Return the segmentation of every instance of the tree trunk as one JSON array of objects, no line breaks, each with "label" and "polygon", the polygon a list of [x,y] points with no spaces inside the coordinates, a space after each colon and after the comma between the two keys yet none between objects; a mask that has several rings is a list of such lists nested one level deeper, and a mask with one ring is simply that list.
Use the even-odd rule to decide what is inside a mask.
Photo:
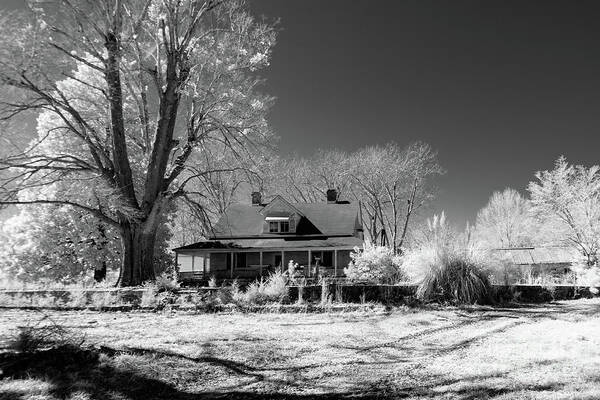
[{"label": "tree trunk", "polygon": [[154,253],[157,230],[157,226],[148,222],[137,224],[126,221],[121,223],[122,261],[119,278],[116,285],[121,287],[130,286],[137,286],[147,281],[151,281],[155,279],[154,263]]},{"label": "tree trunk", "polygon": [[99,283],[103,281],[106,277],[107,268],[106,261],[103,260],[102,263],[101,267],[94,270],[94,280]]}]

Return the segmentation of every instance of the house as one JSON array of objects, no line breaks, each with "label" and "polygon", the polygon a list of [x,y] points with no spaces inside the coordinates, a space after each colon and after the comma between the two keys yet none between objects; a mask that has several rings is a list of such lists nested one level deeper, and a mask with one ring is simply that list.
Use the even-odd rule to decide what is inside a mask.
[{"label": "house", "polygon": [[263,203],[259,192],[253,192],[251,204],[238,204],[230,206],[214,227],[211,237],[207,240],[174,249],[177,257],[180,280],[184,281],[205,279],[211,275],[219,279],[230,279],[234,278],[251,279],[258,278],[276,270],[287,270],[290,260],[299,265],[297,272],[307,277],[327,276],[338,277],[343,276],[343,270],[350,261],[350,253],[356,246],[363,247],[363,232],[359,216],[359,206],[345,201],[338,201],[337,190],[330,189],[327,193],[327,200],[319,203],[292,203],[277,195],[269,203]]}]

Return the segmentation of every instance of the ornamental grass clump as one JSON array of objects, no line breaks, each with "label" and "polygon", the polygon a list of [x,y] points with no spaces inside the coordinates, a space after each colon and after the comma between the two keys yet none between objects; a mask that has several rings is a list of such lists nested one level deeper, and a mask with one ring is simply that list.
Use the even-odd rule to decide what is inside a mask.
[{"label": "ornamental grass clump", "polygon": [[417,289],[417,298],[424,301],[431,301],[450,302],[458,304],[480,304],[489,302],[490,298],[491,286],[487,275],[481,267],[464,255],[456,254],[452,254],[441,257],[433,264],[420,283]]},{"label": "ornamental grass clump", "polygon": [[404,257],[403,266],[412,282],[418,285],[416,295],[419,300],[424,301],[450,302],[456,304],[464,304],[485,303],[491,301],[491,284],[489,278],[489,273],[483,253],[467,240],[465,240],[450,228],[446,222],[444,213],[427,221],[427,229],[424,233],[420,246],[407,252]]},{"label": "ornamental grass clump", "polygon": [[253,282],[248,286],[243,294],[238,297],[244,302],[251,304],[264,304],[274,302],[280,303],[288,299],[289,290],[287,285],[288,283],[288,278],[285,273],[279,271],[269,274],[266,280],[262,280]]}]

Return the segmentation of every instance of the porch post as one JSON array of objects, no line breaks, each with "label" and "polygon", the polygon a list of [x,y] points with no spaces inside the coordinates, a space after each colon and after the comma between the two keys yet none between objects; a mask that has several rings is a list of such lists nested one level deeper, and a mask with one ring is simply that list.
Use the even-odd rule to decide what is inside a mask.
[{"label": "porch post", "polygon": [[309,248],[308,253],[308,270],[305,276],[310,277],[311,275],[311,270],[312,256],[312,252]]},{"label": "porch post", "polygon": [[230,274],[230,278],[233,279],[234,260],[234,252],[231,252],[231,259]]},{"label": "porch post", "polygon": [[263,253],[261,250],[259,253],[259,257],[260,271],[259,273],[262,278],[263,272]]},{"label": "porch post", "polygon": [[203,266],[202,264],[203,270],[203,274],[205,277],[207,272],[206,269],[206,254],[208,253],[204,253],[203,258]]},{"label": "porch post", "polygon": [[284,270],[285,259],[284,258],[284,252],[282,249],[281,254],[281,272],[285,271]]},{"label": "porch post", "polygon": [[334,277],[337,277],[338,260],[337,259],[337,250],[334,250]]}]

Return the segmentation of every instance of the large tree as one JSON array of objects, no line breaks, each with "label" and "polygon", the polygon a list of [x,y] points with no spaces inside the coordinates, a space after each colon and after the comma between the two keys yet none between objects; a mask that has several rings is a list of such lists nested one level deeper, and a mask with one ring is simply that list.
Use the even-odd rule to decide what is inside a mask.
[{"label": "large tree", "polygon": [[594,166],[587,168],[581,165],[570,165],[564,157],[560,157],[556,162],[552,170],[541,171],[536,173],[537,181],[530,182],[528,188],[531,195],[532,210],[542,223],[554,226],[555,230],[561,231],[565,240],[580,251],[589,266],[598,265],[598,254],[600,250],[600,166]]},{"label": "large tree", "polygon": [[[175,201],[197,195],[187,190],[199,180],[217,171],[243,168],[260,154],[260,148],[272,140],[264,117],[273,99],[258,91],[261,81],[255,72],[267,65],[275,38],[274,26],[256,20],[248,13],[244,4],[237,1],[153,0],[57,0],[33,3],[28,13],[5,15],[1,22],[0,77],[6,94],[1,109],[2,120],[9,120],[25,113],[39,113],[46,121],[46,129],[41,129],[38,120],[38,134],[26,148],[18,147],[2,159],[2,191],[0,201],[4,204],[60,204],[83,210],[116,230],[121,238],[122,260],[118,285],[135,285],[154,278],[154,256],[158,231],[167,222],[166,215]],[[89,183],[89,193],[61,191],[62,197],[43,196],[24,199],[18,195],[22,189],[51,185],[66,179]],[[226,151],[234,155],[234,164],[214,169],[202,161],[209,152]],[[12,130],[4,130],[3,135],[14,135]]]}]

